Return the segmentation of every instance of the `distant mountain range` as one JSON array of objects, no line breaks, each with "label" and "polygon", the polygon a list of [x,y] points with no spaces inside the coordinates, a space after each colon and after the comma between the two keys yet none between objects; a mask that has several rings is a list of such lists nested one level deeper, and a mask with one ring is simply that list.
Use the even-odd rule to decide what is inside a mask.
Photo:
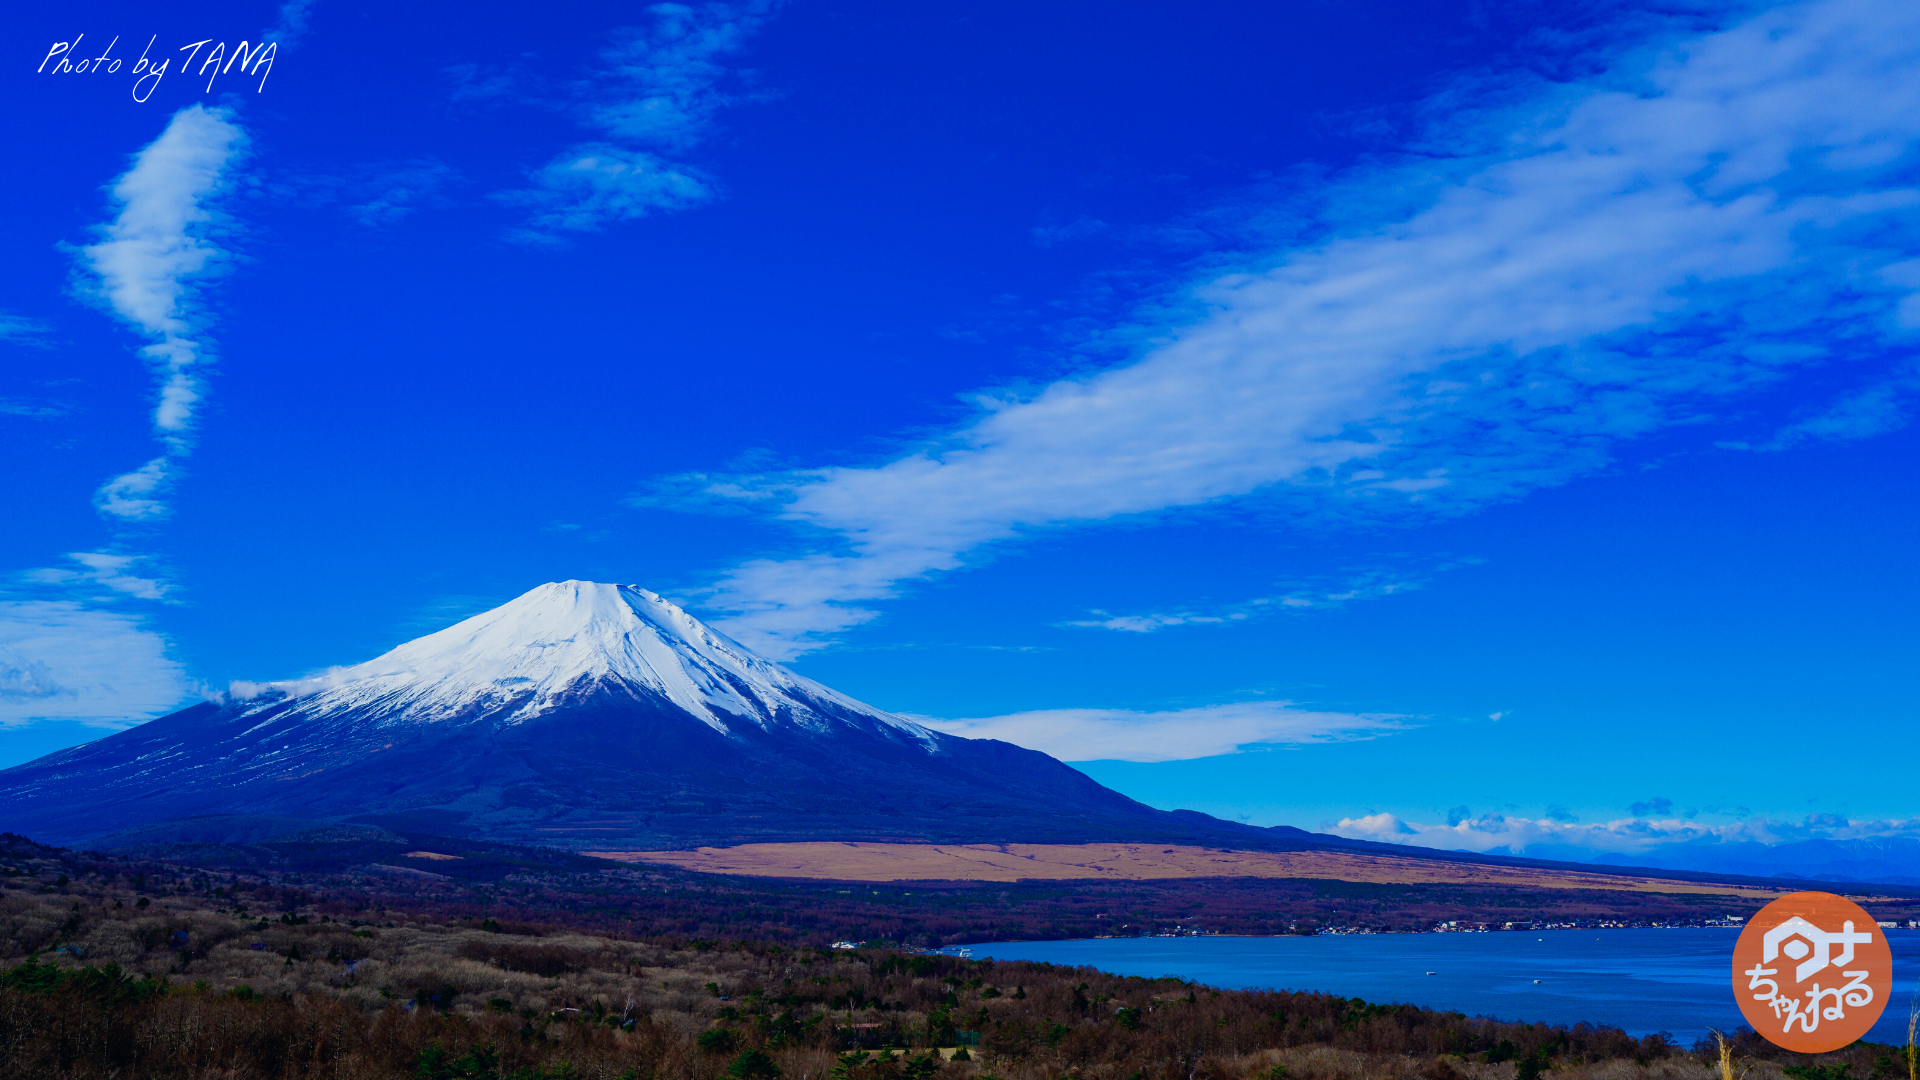
[{"label": "distant mountain range", "polygon": [[1135,840],[1278,848],[1308,847],[1313,835],[1291,828],[1263,829],[1139,804],[1044,754],[1002,742],[950,736],[863,704],[785,669],[716,632],[660,596],[639,587],[568,581],[544,585],[494,610],[396,648],[372,661],[302,680],[237,687],[228,700],[203,703],[106,738],[0,772],[0,828],[58,843],[86,843],[183,819],[221,816],[401,827],[576,850],[643,849],[807,839],[961,842]]},{"label": "distant mountain range", "polygon": [[[574,851],[651,850],[806,840],[947,843],[1149,842],[1274,851],[1334,849],[1429,859],[1573,868],[1602,861],[1590,852],[1554,852],[1555,862],[1381,844],[1147,807],[1036,750],[944,734],[856,701],[774,664],[639,586],[568,581],[543,585],[500,607],[399,647],[369,662],[300,680],[236,686],[224,700],[205,702],[114,735],[0,772],[0,828],[45,842],[149,850],[246,846],[273,836],[279,844],[378,845],[398,834],[429,834]],[[1616,865],[1719,875],[1793,876],[1920,885],[1920,842],[1905,840],[1677,848]]]}]

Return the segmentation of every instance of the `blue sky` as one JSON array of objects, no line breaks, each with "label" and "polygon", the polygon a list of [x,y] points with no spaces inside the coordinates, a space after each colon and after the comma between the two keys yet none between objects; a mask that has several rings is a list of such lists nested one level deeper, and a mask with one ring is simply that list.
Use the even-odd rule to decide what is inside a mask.
[{"label": "blue sky", "polygon": [[0,303],[0,500],[0,762],[16,763],[249,681],[355,662],[554,579],[644,583],[829,686],[953,731],[1031,744],[1153,804],[1406,842],[1581,856],[1689,842],[1920,835],[1910,786],[1871,765],[1915,752],[1914,354],[1920,307],[1920,12],[1893,0],[1737,5],[1323,3],[1183,5],[754,3],[518,9],[323,1],[11,13]]}]

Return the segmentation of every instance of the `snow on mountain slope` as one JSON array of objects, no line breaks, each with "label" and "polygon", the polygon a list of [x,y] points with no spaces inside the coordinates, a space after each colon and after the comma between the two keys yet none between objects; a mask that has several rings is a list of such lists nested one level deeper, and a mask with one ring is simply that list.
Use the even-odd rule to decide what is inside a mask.
[{"label": "snow on mountain slope", "polygon": [[894,728],[933,749],[940,737],[922,726],[865,705],[785,669],[716,632],[659,595],[639,587],[570,580],[542,585],[499,607],[400,646],[368,662],[300,680],[233,686],[232,699],[270,705],[297,699],[302,713],[318,721],[349,712],[390,717],[394,723],[438,722],[485,714],[493,723],[518,723],[548,711],[585,688],[609,683],[659,693],[721,734],[735,734],[737,724],[751,724],[765,731],[785,725],[823,734],[846,722],[844,712]]}]

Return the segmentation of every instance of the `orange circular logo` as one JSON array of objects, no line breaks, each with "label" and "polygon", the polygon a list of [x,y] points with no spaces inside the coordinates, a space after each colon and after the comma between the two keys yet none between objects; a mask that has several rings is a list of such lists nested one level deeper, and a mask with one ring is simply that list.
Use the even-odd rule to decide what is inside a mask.
[{"label": "orange circular logo", "polygon": [[1732,983],[1743,1016],[1759,1034],[1790,1052],[1819,1053],[1841,1048],[1864,1036],[1882,1014],[1892,989],[1892,958],[1885,935],[1870,914],[1845,898],[1822,892],[1803,892],[1786,895],[1767,905],[1748,921],[1733,951]]}]

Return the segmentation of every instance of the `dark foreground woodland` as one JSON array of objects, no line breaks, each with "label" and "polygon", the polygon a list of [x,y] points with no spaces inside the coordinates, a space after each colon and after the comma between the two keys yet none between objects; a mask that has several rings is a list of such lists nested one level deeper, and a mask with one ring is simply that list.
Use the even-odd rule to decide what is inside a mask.
[{"label": "dark foreground woodland", "polygon": [[[472,910],[474,896],[438,907],[429,897],[408,900],[191,867],[72,854],[6,838],[0,901],[0,1075],[8,1078],[549,1080],[1259,1080],[1721,1080],[1710,1054],[1604,1028],[1518,1024],[1306,992],[1243,992],[1039,964],[977,962],[896,948],[834,949],[797,941],[791,925],[779,937],[698,938],[586,911],[544,921]],[[1749,1034],[1735,1038],[1736,1065],[1749,1080],[1914,1080],[1904,1049],[1863,1045],[1812,1062],[1776,1052]]]}]

